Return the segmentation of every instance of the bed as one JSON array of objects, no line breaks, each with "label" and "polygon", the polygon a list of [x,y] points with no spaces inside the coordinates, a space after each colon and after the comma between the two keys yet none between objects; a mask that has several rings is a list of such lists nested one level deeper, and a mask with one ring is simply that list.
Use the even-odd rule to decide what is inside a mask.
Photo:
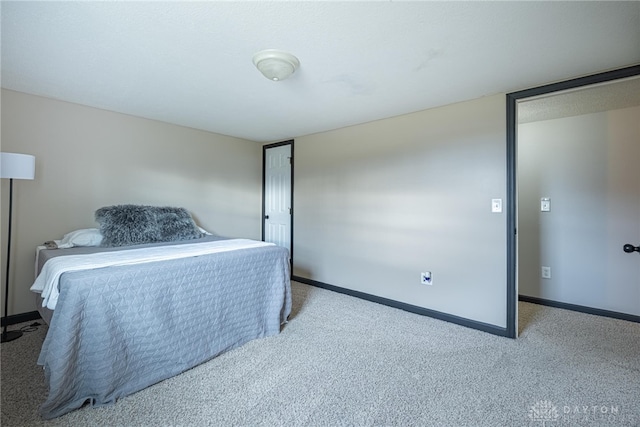
[{"label": "bed", "polygon": [[[253,339],[276,335],[287,320],[291,307],[288,252],[285,248],[246,239],[226,239],[209,234],[188,240],[117,246],[68,247],[38,250],[36,269],[40,272],[32,290],[37,293],[43,318],[50,317],[50,325],[37,362],[44,367],[49,393],[39,413],[46,419],[55,418],[88,403],[95,406],[115,403],[118,399],[178,374]],[[44,295],[43,276],[50,279],[54,264],[75,266],[78,260],[84,267],[72,268],[58,274],[54,287],[58,291],[54,301]],[[165,253],[165,249],[174,255],[155,257],[147,254]],[[119,260],[114,265],[104,260],[114,257]]]}]

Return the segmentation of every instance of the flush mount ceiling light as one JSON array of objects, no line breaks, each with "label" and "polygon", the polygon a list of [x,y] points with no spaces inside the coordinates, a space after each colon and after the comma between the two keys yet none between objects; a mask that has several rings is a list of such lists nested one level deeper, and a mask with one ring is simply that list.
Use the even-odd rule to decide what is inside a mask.
[{"label": "flush mount ceiling light", "polygon": [[289,53],[273,49],[267,49],[256,53],[253,57],[253,63],[262,74],[267,78],[273,81],[277,81],[284,80],[296,71],[300,64],[299,60],[293,55]]}]

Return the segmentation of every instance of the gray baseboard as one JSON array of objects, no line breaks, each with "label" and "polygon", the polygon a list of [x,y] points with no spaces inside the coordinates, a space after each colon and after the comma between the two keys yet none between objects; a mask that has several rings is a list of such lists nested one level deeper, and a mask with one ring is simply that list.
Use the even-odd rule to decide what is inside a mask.
[{"label": "gray baseboard", "polygon": [[519,295],[519,300],[525,302],[548,306],[595,315],[630,321],[633,322],[640,323],[640,316],[595,308],[550,300],[536,297],[532,297],[523,295]]},{"label": "gray baseboard", "polygon": [[[7,325],[11,325],[25,322],[35,320],[42,319],[38,311],[30,312],[12,315],[7,316],[6,321],[7,321]],[[5,321],[5,317],[1,317],[0,326],[4,328]]]},{"label": "gray baseboard", "polygon": [[479,330],[500,336],[508,337],[508,332],[506,328],[501,328],[493,325],[471,320],[453,315],[389,299],[341,287],[324,283],[293,275],[292,280],[313,286],[356,297],[362,299],[414,313],[453,323],[470,328]]}]

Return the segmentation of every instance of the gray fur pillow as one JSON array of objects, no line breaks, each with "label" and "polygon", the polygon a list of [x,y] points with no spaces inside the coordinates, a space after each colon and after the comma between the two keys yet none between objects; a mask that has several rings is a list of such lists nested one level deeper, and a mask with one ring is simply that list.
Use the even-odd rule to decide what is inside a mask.
[{"label": "gray fur pillow", "polygon": [[124,246],[148,243],[177,241],[201,238],[205,235],[199,230],[188,211],[183,208],[147,206],[130,204],[103,207],[95,211],[95,218],[100,227],[100,231],[103,236],[101,246]]}]

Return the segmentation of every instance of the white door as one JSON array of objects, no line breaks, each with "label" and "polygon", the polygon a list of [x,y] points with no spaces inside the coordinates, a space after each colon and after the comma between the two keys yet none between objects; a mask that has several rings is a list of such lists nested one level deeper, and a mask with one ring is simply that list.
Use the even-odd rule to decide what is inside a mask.
[{"label": "white door", "polygon": [[291,186],[292,174],[292,163],[291,144],[265,148],[264,195],[264,241],[274,243],[279,246],[286,247],[291,255],[291,236],[292,202]]}]

